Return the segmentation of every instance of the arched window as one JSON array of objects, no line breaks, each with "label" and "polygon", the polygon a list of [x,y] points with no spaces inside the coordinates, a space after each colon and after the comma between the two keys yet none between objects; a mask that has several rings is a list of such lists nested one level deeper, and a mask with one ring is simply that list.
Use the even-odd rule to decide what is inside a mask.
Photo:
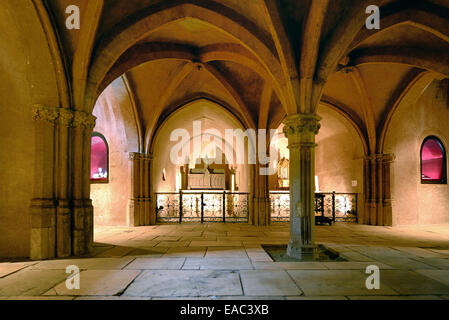
[{"label": "arched window", "polygon": [[105,138],[102,134],[98,133],[93,133],[91,140],[91,173],[90,177],[92,183],[108,183],[109,175],[109,151],[107,142]]},{"label": "arched window", "polygon": [[446,151],[441,141],[437,137],[431,136],[425,139],[422,145],[421,150],[421,183],[446,184],[447,182],[446,155]]}]

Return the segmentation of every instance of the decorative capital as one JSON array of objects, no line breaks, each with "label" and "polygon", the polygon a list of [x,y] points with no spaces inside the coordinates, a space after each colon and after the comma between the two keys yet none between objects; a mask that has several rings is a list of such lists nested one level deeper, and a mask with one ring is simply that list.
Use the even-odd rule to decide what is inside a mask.
[{"label": "decorative capital", "polygon": [[96,117],[88,113],[80,111],[74,111],[69,109],[50,106],[35,104],[32,110],[32,116],[34,120],[38,120],[45,121],[51,123],[55,123],[56,120],[59,120],[59,123],[63,125],[68,127],[72,126],[77,127],[85,127],[91,129],[95,128]]},{"label": "decorative capital", "polygon": [[152,155],[150,154],[140,153],[136,152],[132,152],[130,153],[129,154],[129,159],[132,160],[138,160],[142,159],[146,161],[151,161],[152,159]]},{"label": "decorative capital", "polygon": [[74,127],[84,127],[92,130],[95,126],[96,119],[97,118],[92,115],[85,112],[80,111],[76,111],[74,115],[73,124]]},{"label": "decorative capital", "polygon": [[136,160],[140,159],[141,154],[137,152],[133,152],[129,153],[129,159],[132,160]]},{"label": "decorative capital", "polygon": [[365,161],[377,162],[390,163],[395,161],[396,157],[394,154],[373,154],[365,157]]},{"label": "decorative capital", "polygon": [[297,135],[303,133],[311,133],[317,135],[319,131],[321,126],[319,122],[322,118],[317,115],[313,114],[298,114],[286,117],[283,123],[285,124],[283,131],[286,137],[289,138],[289,136]]},{"label": "decorative capital", "polygon": [[393,154],[383,154],[382,162],[383,161],[385,163],[391,163],[395,161],[396,160],[396,156]]},{"label": "decorative capital", "polygon": [[74,112],[71,110],[63,108],[62,107],[59,111],[59,120],[61,124],[67,127],[73,126],[72,125],[74,117]]},{"label": "decorative capital", "polygon": [[55,121],[59,116],[59,108],[57,107],[48,106],[39,104],[35,104],[32,110],[32,116],[34,120],[46,121],[47,122],[54,123]]}]

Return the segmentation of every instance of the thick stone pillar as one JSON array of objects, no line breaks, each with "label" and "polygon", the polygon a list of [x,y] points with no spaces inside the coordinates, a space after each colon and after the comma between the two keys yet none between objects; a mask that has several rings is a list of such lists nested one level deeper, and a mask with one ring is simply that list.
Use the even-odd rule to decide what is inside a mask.
[{"label": "thick stone pillar", "polygon": [[393,154],[374,154],[365,158],[365,167],[364,171],[365,185],[365,211],[363,220],[359,223],[374,225],[390,226],[393,224],[392,213],[391,185],[391,164],[395,158]]},{"label": "thick stone pillar", "polygon": [[130,153],[131,169],[131,194],[129,204],[129,225],[134,226],[139,226],[150,225],[151,221],[151,205],[150,174],[151,156],[147,154],[137,153]]},{"label": "thick stone pillar", "polygon": [[55,197],[55,151],[56,121],[59,116],[58,109],[50,106],[36,105],[33,109],[32,114],[35,124],[34,136],[35,142],[35,155],[34,196],[30,205],[31,215],[30,254],[31,259],[47,259],[56,257],[56,209],[57,203]]},{"label": "thick stone pillar", "polygon": [[93,243],[93,209],[92,202],[90,198],[90,168],[91,146],[91,138],[96,118],[88,113],[76,111],[74,115],[72,134],[72,204],[73,208],[72,227],[72,251],[73,255],[81,255],[89,253],[92,249]]},{"label": "thick stone pillar", "polygon": [[288,245],[287,254],[292,257],[300,259],[317,256],[317,248],[314,242],[314,207],[315,189],[314,185],[315,181],[315,137],[320,129],[319,116],[312,114],[297,114],[286,117],[285,121],[284,133],[288,139],[288,146],[290,153],[289,167],[290,177],[290,240]]},{"label": "thick stone pillar", "polygon": [[31,228],[30,259],[48,259],[56,257],[66,257],[72,255],[80,255],[90,252],[93,244],[93,209],[90,197],[90,155],[92,131],[95,125],[95,117],[84,112],[49,106],[37,105],[33,108],[33,118],[35,122],[35,139],[36,157],[34,197],[31,203]]}]

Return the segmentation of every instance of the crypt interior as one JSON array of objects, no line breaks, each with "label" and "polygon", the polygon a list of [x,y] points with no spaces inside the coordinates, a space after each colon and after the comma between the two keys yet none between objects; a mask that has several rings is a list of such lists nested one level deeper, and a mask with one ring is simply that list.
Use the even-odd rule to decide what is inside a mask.
[{"label": "crypt interior", "polygon": [[[449,135],[449,3],[445,0],[178,0],[23,0],[0,2],[0,151],[0,298],[73,299],[229,298],[306,299],[449,299],[449,187],[447,183]],[[375,264],[381,269],[381,290],[365,289],[365,267]],[[82,286],[77,292],[64,286],[68,264],[80,266]],[[380,6],[380,29],[368,29],[365,24],[368,5]],[[67,6],[79,7],[80,29],[66,28]],[[322,245],[340,256],[340,261],[319,261],[317,251]],[[286,260],[276,260],[269,247],[284,247]],[[224,139],[229,131],[246,134],[239,146],[238,138]]]}]

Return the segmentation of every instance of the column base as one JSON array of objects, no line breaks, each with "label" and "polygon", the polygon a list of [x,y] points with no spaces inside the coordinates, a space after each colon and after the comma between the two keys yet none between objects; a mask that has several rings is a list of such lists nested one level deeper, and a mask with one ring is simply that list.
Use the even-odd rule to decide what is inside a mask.
[{"label": "column base", "polygon": [[316,245],[303,245],[295,243],[290,242],[288,245],[287,250],[287,254],[289,257],[305,261],[313,261],[318,259],[318,246]]},{"label": "column base", "polygon": [[31,223],[30,246],[30,258],[33,260],[53,259],[56,255],[56,211],[53,199],[33,199],[30,209],[31,213]]}]

